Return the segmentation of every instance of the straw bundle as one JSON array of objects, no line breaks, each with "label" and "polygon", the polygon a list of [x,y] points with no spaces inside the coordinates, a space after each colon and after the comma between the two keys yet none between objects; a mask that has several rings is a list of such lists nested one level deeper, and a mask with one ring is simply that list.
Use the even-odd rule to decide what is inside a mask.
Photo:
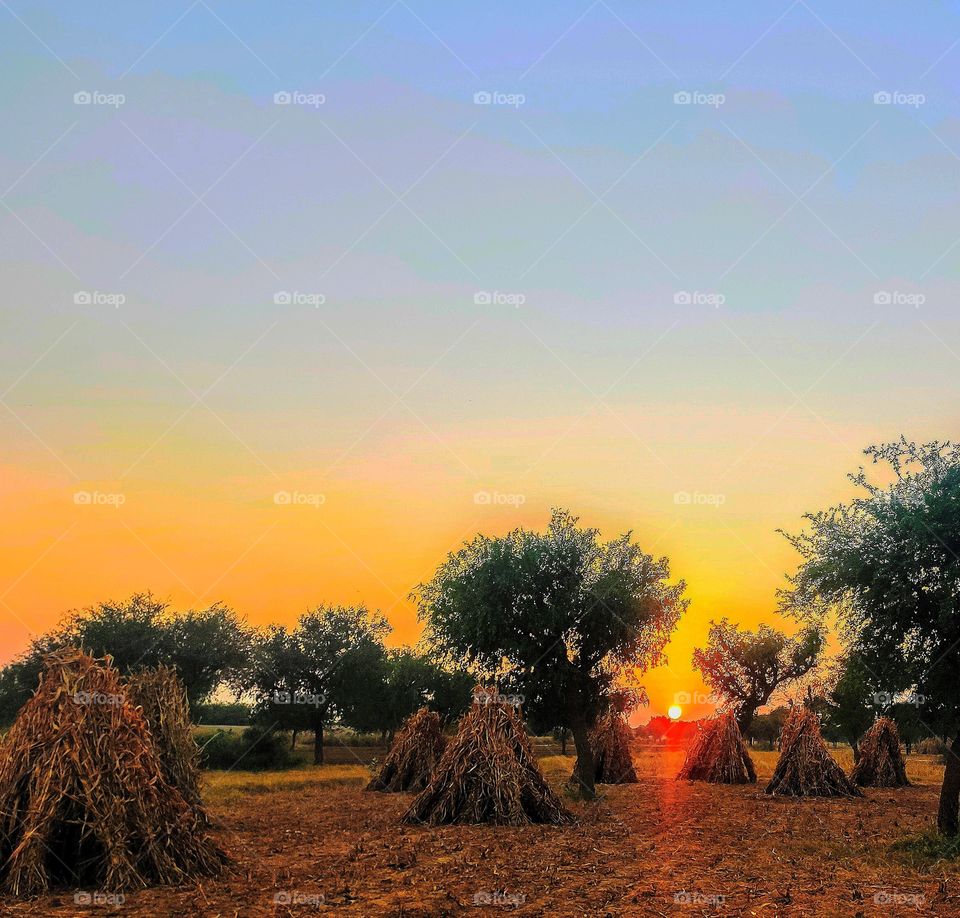
[{"label": "straw bundle", "polygon": [[78,651],[65,651],[50,657],[35,694],[22,708],[0,752],[0,888],[14,895],[34,895],[57,885],[89,885],[113,891],[159,883],[181,884],[197,877],[218,874],[226,857],[204,830],[202,820],[174,787],[166,782],[143,715],[124,697],[125,687],[108,659],[102,662]]},{"label": "straw bundle", "polygon": [[806,707],[798,707],[791,712],[781,732],[781,753],[773,776],[766,789],[766,793],[779,796],[859,797],[863,795],[857,786],[851,782],[830,755],[821,735],[818,718],[814,712]]},{"label": "straw bundle", "polygon": [[551,790],[539,769],[520,720],[511,705],[502,702],[494,692],[480,690],[475,693],[474,704],[461,720],[457,735],[447,746],[427,786],[415,799],[403,818],[405,822],[436,825],[459,823],[488,823],[510,825],[537,823],[562,824],[571,820],[555,793]]},{"label": "straw bundle", "polygon": [[198,751],[193,736],[189,707],[185,690],[173,668],[162,665],[137,671],[126,680],[128,697],[134,706],[139,707],[147,723],[165,780],[179,791],[186,801],[195,808],[200,808]]},{"label": "straw bundle", "polygon": [[624,718],[617,711],[611,710],[599,718],[589,736],[590,744],[593,752],[596,783],[613,784],[638,783],[637,777],[630,751],[630,730]]},{"label": "straw bundle", "polygon": [[707,781],[712,783],[743,784],[756,782],[755,768],[741,734],[733,712],[726,712],[704,723],[689,748],[678,779]]},{"label": "straw bundle", "polygon": [[429,783],[431,775],[444,750],[445,738],[441,731],[441,720],[439,714],[424,707],[408,718],[398,732],[380,771],[367,785],[367,790],[389,792],[410,791],[420,793]]},{"label": "straw bundle", "polygon": [[851,774],[851,780],[860,787],[902,787],[911,785],[906,775],[905,762],[901,751],[899,734],[895,723],[891,719],[883,717],[876,721],[860,742],[860,757]]}]

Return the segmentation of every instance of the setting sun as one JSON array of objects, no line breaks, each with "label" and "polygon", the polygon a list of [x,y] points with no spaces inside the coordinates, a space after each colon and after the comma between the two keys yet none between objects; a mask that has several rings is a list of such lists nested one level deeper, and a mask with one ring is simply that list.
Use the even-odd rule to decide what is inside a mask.
[{"label": "setting sun", "polygon": [[671,720],[677,720],[681,717],[682,713],[682,708],[678,705],[671,705],[668,710],[668,715]]}]

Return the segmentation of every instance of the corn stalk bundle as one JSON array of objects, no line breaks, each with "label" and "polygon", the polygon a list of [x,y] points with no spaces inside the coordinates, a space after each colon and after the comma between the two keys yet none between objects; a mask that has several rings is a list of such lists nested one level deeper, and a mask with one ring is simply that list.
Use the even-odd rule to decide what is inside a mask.
[{"label": "corn stalk bundle", "polygon": [[864,796],[857,786],[851,782],[830,755],[821,735],[818,718],[814,712],[806,707],[798,707],[791,712],[781,732],[781,753],[773,776],[766,789],[767,794],[782,796],[858,797]]},{"label": "corn stalk bundle", "polygon": [[550,788],[539,769],[519,716],[511,705],[503,702],[494,692],[477,691],[474,703],[461,719],[457,735],[448,744],[426,788],[416,797],[403,818],[404,822],[435,825],[461,823],[488,823],[506,825],[522,825],[532,823],[562,824],[572,820],[556,795]]},{"label": "corn stalk bundle", "polygon": [[591,748],[593,752],[595,771],[595,779],[596,783],[614,784],[637,783],[638,779],[636,773],[630,751],[630,730],[624,718],[618,712],[611,710],[599,718],[589,736]]},{"label": "corn stalk bundle", "polygon": [[429,784],[431,775],[443,752],[445,743],[439,714],[424,707],[408,718],[396,735],[394,741],[378,775],[368,783],[366,790],[389,792],[409,791],[419,793]]},{"label": "corn stalk bundle", "polygon": [[740,784],[757,782],[755,768],[741,734],[733,712],[725,712],[704,723],[689,748],[678,779],[707,781],[713,783]]},{"label": "corn stalk bundle", "polygon": [[202,820],[177,789],[167,783],[144,718],[125,696],[126,688],[108,660],[99,661],[71,649],[49,657],[35,694],[22,708],[0,751],[0,889],[15,896],[35,895],[58,885],[87,885],[110,892],[154,884],[180,884],[219,872],[226,857],[205,830]]},{"label": "corn stalk bundle", "polygon": [[165,780],[179,791],[186,801],[206,818],[200,805],[198,750],[193,738],[189,706],[185,690],[173,668],[162,665],[154,668],[143,669],[126,678],[127,695],[133,705],[139,708],[147,723]]},{"label": "corn stalk bundle", "polygon": [[851,780],[860,787],[902,787],[911,785],[906,775],[905,762],[901,751],[899,734],[895,723],[891,719],[883,717],[876,721],[860,742],[860,757],[851,774]]}]

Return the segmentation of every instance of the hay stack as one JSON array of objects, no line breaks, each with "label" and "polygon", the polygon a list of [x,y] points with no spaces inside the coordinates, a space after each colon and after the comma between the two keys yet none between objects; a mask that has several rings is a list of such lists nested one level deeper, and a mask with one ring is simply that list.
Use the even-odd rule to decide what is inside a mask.
[{"label": "hay stack", "polygon": [[899,735],[896,725],[891,719],[884,717],[876,721],[860,742],[860,757],[851,774],[851,780],[857,785],[863,787],[902,787],[911,785],[906,774],[904,757],[901,752]]},{"label": "hay stack", "polygon": [[863,795],[857,786],[850,781],[842,770],[832,758],[822,738],[818,719],[815,713],[807,707],[798,707],[791,712],[781,732],[781,753],[773,776],[766,789],[767,794],[783,796],[858,797]]},{"label": "hay stack", "polygon": [[631,755],[630,746],[631,733],[626,721],[618,712],[611,710],[598,719],[589,737],[594,759],[595,782],[606,784],[637,783],[638,780]]},{"label": "hay stack", "polygon": [[431,775],[442,755],[446,741],[441,730],[441,720],[439,714],[423,707],[407,719],[397,734],[378,775],[371,780],[365,789],[373,791],[392,792],[409,791],[419,793],[429,784]]},{"label": "hay stack", "polygon": [[186,801],[195,808],[201,808],[198,751],[193,736],[189,707],[185,690],[173,667],[161,666],[140,670],[126,680],[129,699],[134,706],[139,707],[147,723],[165,780],[179,791]]},{"label": "hay stack", "polygon": [[725,712],[704,723],[689,748],[682,768],[676,779],[697,780],[714,783],[741,784],[757,782],[755,768],[741,734],[733,712]]},{"label": "hay stack", "polygon": [[59,885],[88,886],[113,892],[158,883],[180,884],[219,872],[226,857],[204,830],[202,820],[176,789],[167,784],[143,716],[125,697],[125,687],[108,660],[98,661],[78,651],[65,651],[50,657],[35,694],[21,709],[0,752],[0,889],[16,896],[37,894]]},{"label": "hay stack", "polygon": [[461,719],[457,735],[447,746],[427,786],[415,799],[403,818],[404,822],[435,825],[461,823],[489,823],[507,825],[522,825],[532,823],[563,824],[571,820],[555,793],[551,790],[539,769],[519,717],[511,705],[501,702],[493,691],[477,690],[473,706]]}]

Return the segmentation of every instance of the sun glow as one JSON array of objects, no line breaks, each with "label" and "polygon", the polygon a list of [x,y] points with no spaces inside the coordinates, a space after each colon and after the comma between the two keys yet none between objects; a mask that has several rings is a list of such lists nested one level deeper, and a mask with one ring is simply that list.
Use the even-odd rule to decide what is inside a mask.
[{"label": "sun glow", "polygon": [[668,710],[668,715],[671,720],[677,720],[681,717],[682,713],[682,708],[677,705],[671,705]]}]

